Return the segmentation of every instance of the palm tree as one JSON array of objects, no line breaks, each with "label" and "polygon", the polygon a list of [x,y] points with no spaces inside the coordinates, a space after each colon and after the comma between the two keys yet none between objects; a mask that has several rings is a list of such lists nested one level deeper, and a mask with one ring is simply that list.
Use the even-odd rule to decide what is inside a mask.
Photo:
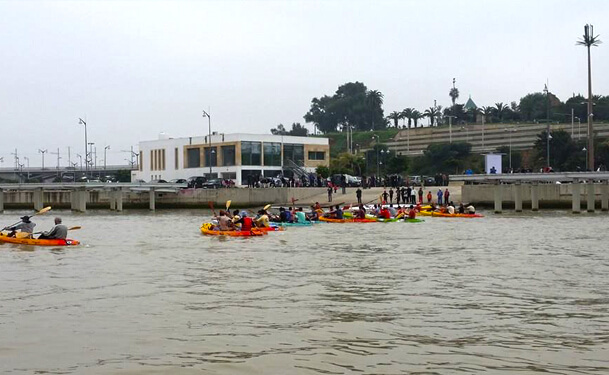
[{"label": "palm tree", "polygon": [[376,109],[382,107],[384,95],[380,91],[376,90],[371,90],[366,93],[366,102],[369,106],[371,119],[372,128],[374,131],[374,123],[375,113]]},{"label": "palm tree", "polygon": [[500,121],[501,122],[503,122],[503,118],[506,113],[509,109],[509,107],[503,103],[501,102],[499,103],[495,103],[495,110],[496,114]]},{"label": "palm tree", "polygon": [[425,117],[422,113],[417,110],[413,110],[411,114],[412,118],[414,122],[414,128],[417,128],[418,123],[418,119],[419,120]]},{"label": "palm tree", "polygon": [[401,112],[393,111],[387,117],[388,120],[392,120],[396,129],[399,127],[398,121],[402,118],[402,114]]},{"label": "palm tree", "polygon": [[424,112],[424,116],[428,117],[430,119],[430,123],[433,128],[435,120],[439,113],[437,109],[437,107],[430,107],[430,108],[425,110]]},{"label": "palm tree", "polygon": [[410,130],[411,126],[412,116],[414,109],[412,108],[407,108],[402,111],[402,117],[408,119],[408,127]]},{"label": "palm tree", "polygon": [[484,116],[485,117],[485,121],[490,122],[488,123],[492,122],[492,116],[495,111],[495,108],[490,106],[484,106],[482,107],[481,108],[481,112]]},{"label": "palm tree", "polygon": [[451,88],[451,89],[449,93],[449,97],[450,96],[452,101],[452,105],[454,106],[456,101],[459,97],[459,90],[455,87]]}]

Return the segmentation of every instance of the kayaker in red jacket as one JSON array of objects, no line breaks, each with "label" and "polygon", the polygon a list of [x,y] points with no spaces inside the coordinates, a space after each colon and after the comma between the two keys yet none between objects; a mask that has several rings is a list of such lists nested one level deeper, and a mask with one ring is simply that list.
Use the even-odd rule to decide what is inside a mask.
[{"label": "kayaker in red jacket", "polygon": [[249,231],[252,229],[253,225],[253,221],[252,219],[248,217],[246,213],[242,213],[242,218],[235,222],[241,224],[241,231]]}]

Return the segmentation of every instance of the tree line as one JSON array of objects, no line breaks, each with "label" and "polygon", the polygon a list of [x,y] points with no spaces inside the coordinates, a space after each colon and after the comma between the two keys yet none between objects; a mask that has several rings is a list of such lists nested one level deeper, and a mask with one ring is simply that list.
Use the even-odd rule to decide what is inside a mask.
[{"label": "tree line", "polygon": [[[454,124],[476,123],[482,121],[489,123],[512,122],[572,122],[587,123],[587,100],[583,95],[574,95],[563,102],[551,92],[538,92],[526,94],[517,101],[512,101],[508,104],[503,102],[497,102],[491,105],[476,107],[478,106],[456,103],[459,96],[459,89],[453,86],[448,93],[452,104],[445,108],[440,105],[434,105],[422,110],[408,107],[398,111],[393,111],[385,116],[383,108],[384,95],[379,90],[369,90],[365,84],[360,82],[351,82],[340,85],[334,94],[312,99],[310,109],[304,116],[305,121],[314,125],[318,131],[325,134],[351,129],[355,131],[373,131],[391,128],[416,128],[423,125],[422,120],[427,118],[431,127],[448,124],[450,118]],[[593,97],[594,121],[609,121],[609,96],[598,95]]]},{"label": "tree line", "polygon": [[[321,167],[318,172],[323,176],[343,173],[360,176],[386,176],[395,174],[406,175],[424,175],[431,176],[439,173],[450,174],[460,174],[469,168],[475,173],[484,173],[484,156],[471,152],[472,144],[465,142],[454,142],[452,143],[436,143],[430,144],[421,156],[411,157],[394,153],[383,143],[375,144],[368,152],[353,154],[344,151],[331,159],[330,167]],[[554,171],[583,171],[589,168],[586,164],[587,147],[585,139],[578,140],[572,139],[570,133],[563,130],[555,130],[551,132],[550,153],[550,164]],[[497,148],[496,152],[504,154],[503,159],[503,167],[504,173],[509,172],[510,163],[514,172],[525,171],[538,171],[547,165],[547,134],[545,130],[539,133],[532,150],[511,150],[511,164],[509,146],[502,146]],[[609,163],[609,139],[595,137],[595,158],[600,168],[605,168]]]}]

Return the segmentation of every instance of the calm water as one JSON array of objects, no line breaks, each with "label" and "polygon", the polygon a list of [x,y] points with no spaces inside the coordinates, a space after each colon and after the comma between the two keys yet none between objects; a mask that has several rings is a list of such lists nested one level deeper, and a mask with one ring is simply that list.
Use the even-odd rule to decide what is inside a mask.
[{"label": "calm water", "polygon": [[[507,214],[472,220],[431,218],[420,224],[321,224],[313,228],[296,228],[259,238],[224,239],[204,237],[197,231],[206,211],[126,212],[120,215],[91,211],[85,215],[61,212],[66,224],[84,226],[72,235],[87,245],[77,248],[29,248],[0,244],[0,373],[75,373],[98,374],[202,373],[213,374],[401,374],[504,373],[609,374],[609,251],[607,231],[609,217],[604,214],[574,216],[559,212],[517,216]],[[6,225],[16,221],[22,212],[8,212],[0,217]],[[50,227],[52,216],[37,217],[38,229]]]}]

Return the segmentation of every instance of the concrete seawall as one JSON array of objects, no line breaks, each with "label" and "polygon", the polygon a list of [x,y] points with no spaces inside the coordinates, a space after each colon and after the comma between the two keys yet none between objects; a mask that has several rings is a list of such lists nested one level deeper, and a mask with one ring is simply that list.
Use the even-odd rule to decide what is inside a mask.
[{"label": "concrete seawall", "polygon": [[[242,207],[263,206],[269,203],[276,204],[289,204],[293,198],[300,203],[306,203],[318,201],[322,203],[326,202],[327,193],[325,188],[282,188],[248,189],[238,188],[234,189],[184,189],[176,193],[170,193],[156,192],[155,203],[156,208],[199,208],[208,207],[210,201],[217,207],[224,207],[226,200],[232,200],[232,207]],[[22,191],[3,191],[4,208],[32,208],[35,200],[35,192],[24,190]],[[42,192],[43,206],[51,205],[55,208],[71,208],[72,192],[64,190]],[[146,191],[139,192],[122,190],[123,208],[149,208],[150,193]],[[112,191],[105,190],[86,191],[86,208],[110,208]],[[350,189],[349,201],[353,200],[354,189]],[[336,198],[340,203],[340,190]]]},{"label": "concrete seawall", "polygon": [[[478,206],[493,207],[497,197],[495,192],[499,189],[499,196],[504,207],[514,208],[516,205],[516,197],[519,193],[523,208],[532,208],[533,196],[533,189],[536,189],[539,208],[573,208],[574,189],[578,189],[579,193],[579,202],[587,202],[588,198],[588,184],[570,184],[540,183],[538,184],[502,184],[498,185],[492,184],[468,185],[462,185],[462,191],[463,201],[472,203]],[[607,184],[597,183],[590,188],[593,188],[594,205],[596,209],[600,209],[603,196],[603,189],[607,188]]]}]

